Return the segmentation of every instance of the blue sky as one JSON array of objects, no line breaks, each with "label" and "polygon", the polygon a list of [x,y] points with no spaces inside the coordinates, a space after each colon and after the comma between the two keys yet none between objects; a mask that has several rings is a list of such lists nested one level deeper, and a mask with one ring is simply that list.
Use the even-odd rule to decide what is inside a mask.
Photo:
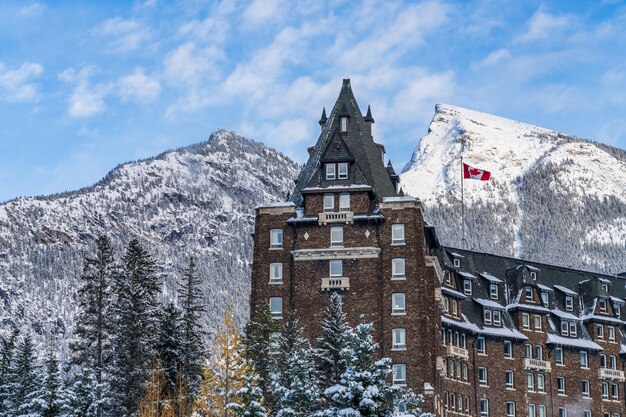
[{"label": "blue sky", "polygon": [[205,2],[200,0],[125,2],[33,1],[0,1],[0,201],[20,196],[60,192],[92,184],[118,163],[155,155],[165,150],[205,140],[215,128],[228,128],[262,141],[303,162],[307,149],[317,138],[321,108],[333,104],[344,78],[349,78],[363,110],[371,103],[376,122],[374,132],[398,170],[407,162],[420,137],[426,133],[436,103],[442,102],[484,111],[626,148],[626,5],[620,1],[401,1],[294,1],[282,0]]}]

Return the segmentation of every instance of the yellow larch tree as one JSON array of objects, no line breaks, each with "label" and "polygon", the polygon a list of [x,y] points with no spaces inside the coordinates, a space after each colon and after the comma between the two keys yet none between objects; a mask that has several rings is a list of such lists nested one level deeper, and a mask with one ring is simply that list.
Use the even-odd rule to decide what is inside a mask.
[{"label": "yellow larch tree", "polygon": [[184,417],[188,416],[187,396],[187,391],[183,380],[179,379],[173,390],[168,387],[163,369],[160,363],[157,363],[151,372],[149,381],[146,387],[146,391],[144,397],[139,405],[139,413],[138,417]]},{"label": "yellow larch tree", "polygon": [[203,417],[232,417],[236,414],[226,406],[237,401],[237,393],[243,386],[249,370],[244,359],[241,354],[240,336],[234,321],[232,306],[229,304],[225,310],[223,327],[216,335],[208,362],[203,369],[203,378],[198,395],[194,404],[194,414]]}]

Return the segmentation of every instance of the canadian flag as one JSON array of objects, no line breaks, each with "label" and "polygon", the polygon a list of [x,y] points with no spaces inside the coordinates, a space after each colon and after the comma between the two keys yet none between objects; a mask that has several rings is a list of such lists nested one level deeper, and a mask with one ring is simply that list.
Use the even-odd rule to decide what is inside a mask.
[{"label": "canadian flag", "polygon": [[476,179],[480,180],[485,181],[489,180],[491,176],[491,172],[481,169],[469,166],[468,164],[463,163],[463,179]]}]

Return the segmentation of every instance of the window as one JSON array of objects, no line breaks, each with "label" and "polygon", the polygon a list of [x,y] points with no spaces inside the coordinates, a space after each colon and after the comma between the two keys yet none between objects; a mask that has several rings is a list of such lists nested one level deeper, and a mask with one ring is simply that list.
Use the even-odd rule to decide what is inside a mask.
[{"label": "window", "polygon": [[580,351],[580,364],[581,368],[588,368],[588,355],[586,351]]},{"label": "window", "polygon": [[502,323],[501,320],[501,312],[497,310],[494,310],[493,313],[493,322],[494,326],[500,327]]},{"label": "window", "polygon": [[543,392],[545,391],[544,376],[543,374],[538,374],[537,377],[537,391],[539,392]]},{"label": "window", "polygon": [[596,329],[597,338],[601,340],[604,340],[604,330],[603,325],[599,324],[597,324]]},{"label": "window", "polygon": [[449,311],[449,299],[448,297],[444,297],[444,310],[447,314]]},{"label": "window", "polygon": [[525,344],[525,358],[533,359],[532,358],[532,345],[530,344]]},{"label": "window", "polygon": [[453,261],[453,266],[456,268],[460,268],[460,259],[456,258]]},{"label": "window", "polygon": [[557,390],[558,394],[560,394],[564,395],[565,393],[565,379],[562,377],[557,377]]},{"label": "window", "polygon": [[282,298],[280,297],[271,297],[270,299],[270,303],[271,317],[274,319],[282,319]]},{"label": "window", "polygon": [[468,414],[469,416],[470,410],[470,400],[469,396],[465,396],[465,414]]},{"label": "window", "polygon": [[604,283],[603,284],[602,282],[601,287],[604,292],[608,292],[609,291],[608,286],[608,284]]},{"label": "window", "polygon": [[498,299],[498,286],[499,285],[491,283],[493,284],[490,284],[490,298],[493,299]]},{"label": "window", "polygon": [[561,407],[559,409],[559,417],[567,417],[567,410],[565,408]]},{"label": "window", "polygon": [[329,276],[332,277],[342,277],[343,275],[342,260],[330,260],[329,263]]},{"label": "window", "polygon": [[342,211],[350,211],[351,206],[350,205],[350,194],[348,193],[341,193],[339,199],[339,210]]},{"label": "window", "polygon": [[397,279],[404,278],[405,276],[405,259],[403,258],[396,258],[392,259],[392,279]]},{"label": "window", "polygon": [[515,403],[511,401],[508,401],[506,405],[506,416],[509,417],[514,417],[516,416],[515,411]]},{"label": "window", "polygon": [[396,385],[405,385],[406,383],[406,365],[404,364],[394,364],[393,367],[393,384]]},{"label": "window", "polygon": [[514,376],[513,371],[509,370],[506,370],[505,373],[505,384],[506,388],[514,389]]},{"label": "window", "polygon": [[562,348],[558,347],[556,348],[555,349],[555,360],[556,364],[561,365],[565,364],[564,363],[563,358],[563,352]]},{"label": "window", "polygon": [[333,212],[334,210],[334,194],[324,194],[323,200],[324,204],[324,211],[327,212]]},{"label": "window", "polygon": [[530,372],[528,372],[527,375],[527,387],[528,391],[534,391],[535,388],[534,383],[534,374]]},{"label": "window", "polygon": [[611,386],[611,399],[615,401],[619,400],[619,385],[614,383],[612,383]]},{"label": "window", "polygon": [[273,283],[282,282],[283,263],[271,263],[270,266],[270,282]]},{"label": "window", "polygon": [[608,338],[609,341],[614,342],[615,340],[615,327],[613,326],[607,326],[607,330]]},{"label": "window", "polygon": [[546,292],[541,292],[541,295],[542,303],[544,307],[548,307],[549,301],[549,294]]},{"label": "window", "polygon": [[466,279],[464,280],[463,291],[465,295],[471,295],[472,293],[472,281],[468,279]]},{"label": "window", "polygon": [[344,163],[338,163],[338,179],[347,179],[348,177],[348,163],[342,162]]},{"label": "window", "polygon": [[600,311],[600,312],[605,313],[607,312],[606,300],[604,298],[600,298],[598,302],[599,307]]},{"label": "window", "polygon": [[538,405],[538,417],[546,417],[546,406],[544,405]]},{"label": "window", "polygon": [[392,349],[397,350],[405,350],[406,348],[406,336],[405,329],[403,328],[396,328],[392,330],[393,335],[392,344]]},{"label": "window", "polygon": [[606,359],[606,355],[604,354],[600,354],[600,367],[602,368],[606,368],[607,363]]},{"label": "window", "polygon": [[528,301],[532,302],[533,300],[533,293],[532,288],[527,286],[526,288],[525,286],[525,297],[526,301]]},{"label": "window", "polygon": [[504,357],[506,358],[512,358],[512,345],[511,341],[504,340],[503,345]]},{"label": "window", "polygon": [[590,385],[589,380],[582,380],[582,393],[583,397],[588,398],[590,397]]},{"label": "window", "polygon": [[522,313],[522,327],[525,329],[530,329],[530,317],[528,313]]},{"label": "window", "polygon": [[452,300],[452,315],[456,317],[458,316],[458,302],[456,300]]},{"label": "window", "polygon": [[392,314],[396,314],[400,315],[402,314],[406,314],[405,305],[405,293],[393,293],[392,296]]},{"label": "window", "polygon": [[592,417],[591,411],[589,410],[585,410],[583,414],[583,417]]},{"label": "window", "polygon": [[536,409],[534,404],[529,404],[528,407],[528,416],[531,417],[536,417]]},{"label": "window", "polygon": [[533,281],[536,280],[537,276],[537,273],[535,271],[531,271],[530,274],[530,276]]},{"label": "window", "polygon": [[565,299],[565,306],[567,311],[573,311],[573,297],[571,296],[566,296]]},{"label": "window", "polygon": [[462,379],[467,382],[468,378],[468,367],[466,363],[462,364]]},{"label": "window", "polygon": [[343,227],[340,226],[330,227],[330,245],[333,246],[343,246]]},{"label": "window", "polygon": [[540,345],[536,345],[535,348],[535,356],[534,358],[539,360],[543,360],[542,350],[542,346]]},{"label": "window", "polygon": [[481,367],[480,366],[478,370],[479,372],[479,385],[484,386],[488,385],[487,384],[487,368]]},{"label": "window", "polygon": [[489,415],[489,403],[488,399],[483,399],[480,399],[480,417],[488,417]]},{"label": "window", "polygon": [[476,349],[478,353],[485,354],[485,339],[482,337],[478,337],[476,340]]},{"label": "window", "polygon": [[616,303],[615,305],[614,303],[614,309],[615,315],[617,318],[621,318],[621,305]]},{"label": "window", "polygon": [[282,248],[283,246],[283,230],[281,229],[271,229],[271,235],[270,248]]},{"label": "window", "polygon": [[326,163],[325,168],[326,180],[335,180],[336,178],[336,165],[333,163]]},{"label": "window", "polygon": [[340,131],[343,132],[347,132],[348,118],[346,117],[341,117],[340,120]]},{"label": "window", "polygon": [[484,324],[489,325],[493,324],[492,323],[492,310],[485,308],[484,311]]},{"label": "window", "polygon": [[561,335],[566,336],[570,335],[569,334],[569,326],[568,322],[563,320],[562,322],[561,320]]},{"label": "window", "polygon": [[609,368],[615,370],[616,368],[616,357],[613,355],[612,354],[609,358]]},{"label": "window", "polygon": [[393,224],[392,227],[392,243],[395,244],[401,244],[405,243],[405,241],[404,224]]},{"label": "window", "polygon": [[541,331],[542,329],[542,320],[540,315],[534,315],[533,320],[534,318],[534,329],[537,331]]},{"label": "window", "polygon": [[571,337],[577,337],[577,326],[576,322],[573,321],[569,323],[570,328],[569,331]]},{"label": "window", "polygon": [[608,400],[609,398],[608,385],[609,384],[605,382],[601,382],[601,391],[602,399]]}]

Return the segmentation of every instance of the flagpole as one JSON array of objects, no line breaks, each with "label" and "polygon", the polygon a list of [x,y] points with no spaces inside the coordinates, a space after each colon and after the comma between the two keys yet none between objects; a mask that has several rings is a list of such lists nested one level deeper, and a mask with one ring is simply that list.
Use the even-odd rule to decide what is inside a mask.
[{"label": "flagpole", "polygon": [[465,231],[464,210],[464,171],[463,158],[461,155],[461,176],[462,206],[462,215],[461,219],[462,231],[462,238],[461,245],[462,243],[462,248],[465,249]]}]

